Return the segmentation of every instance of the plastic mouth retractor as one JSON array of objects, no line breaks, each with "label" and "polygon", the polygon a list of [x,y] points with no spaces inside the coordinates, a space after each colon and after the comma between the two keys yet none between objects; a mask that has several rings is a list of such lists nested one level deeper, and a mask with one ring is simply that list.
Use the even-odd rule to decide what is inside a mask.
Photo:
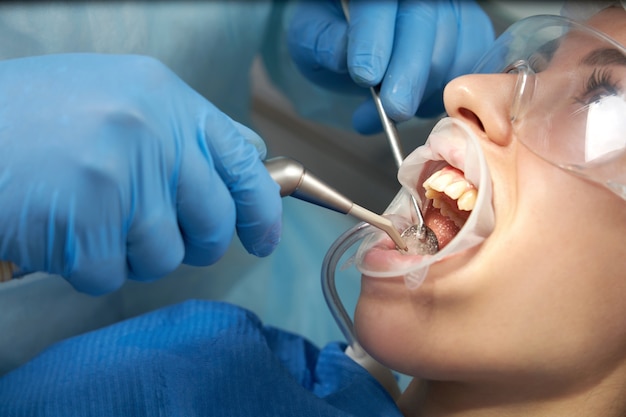
[{"label": "plastic mouth retractor", "polygon": [[[492,190],[490,174],[478,139],[469,127],[459,120],[451,118],[443,118],[433,129],[425,144],[414,151],[405,159],[398,173],[398,178],[403,187],[384,212],[401,231],[412,223],[410,195],[414,195],[424,210],[423,188],[421,184],[425,179],[423,170],[433,161],[440,161],[441,166],[450,165],[464,172],[465,178],[478,189],[476,204],[469,217],[457,235],[441,250],[433,255],[425,255],[399,252],[392,249],[384,241],[389,239],[384,233],[375,231],[364,239],[354,258],[355,265],[363,275],[379,278],[404,277],[407,287],[411,289],[418,287],[424,280],[431,264],[480,244],[494,229],[494,213],[492,203]],[[375,247],[386,247],[395,252],[384,263],[367,261],[366,253]]]}]

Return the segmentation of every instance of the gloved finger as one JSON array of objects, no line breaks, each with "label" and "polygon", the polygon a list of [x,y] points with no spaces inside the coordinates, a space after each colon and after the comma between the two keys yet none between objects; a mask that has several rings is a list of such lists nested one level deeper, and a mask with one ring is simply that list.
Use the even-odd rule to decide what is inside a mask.
[{"label": "gloved finger", "polygon": [[[186,153],[182,162],[177,195],[177,201],[178,221],[182,232],[185,248],[183,263],[196,266],[203,266],[213,264],[223,256],[232,240],[235,227],[235,205],[230,192],[215,168],[211,152],[208,148],[205,140],[199,140],[196,147],[191,146]],[[208,125],[204,130],[211,130],[205,134],[212,137],[222,134],[218,126]]]},{"label": "gloved finger", "polygon": [[[364,102],[354,111],[352,120],[354,129],[359,133],[365,135],[372,135],[380,133],[383,129],[377,109],[371,98]],[[440,94],[434,94],[421,102],[416,114],[418,117],[431,118],[440,115],[444,112],[443,101],[443,96]]]},{"label": "gloved finger", "polygon": [[418,117],[431,117],[444,112],[442,90],[450,80],[469,72],[488,47],[492,44],[494,36],[490,19],[475,2],[459,2],[441,3],[437,15],[437,31],[432,55],[430,75],[423,96],[423,101],[419,105],[417,113]]},{"label": "gloved finger", "polygon": [[[176,188],[166,170],[155,171],[150,164],[141,164],[136,167],[136,171],[132,175],[139,182],[136,186],[136,191],[131,196],[129,220],[131,219],[127,234],[126,246],[129,274],[130,279],[146,281],[159,278],[174,270],[182,262],[184,254],[184,247],[176,215],[176,209],[173,204]],[[155,148],[143,147],[140,151],[145,154],[150,153],[151,160],[162,156],[158,144],[154,141],[144,141],[143,144],[154,143]]]},{"label": "gloved finger", "polygon": [[[9,213],[14,213],[5,219],[19,219],[10,223],[3,224],[4,237],[8,237],[11,243],[7,245],[3,243],[2,259],[11,259],[18,266],[20,275],[39,271],[61,275],[77,290],[96,296],[120,288],[127,276],[125,236],[119,236],[119,201],[115,199],[119,190],[116,184],[113,188],[115,192],[112,197],[103,183],[75,176],[69,177],[60,173],[44,187],[41,183],[22,184],[5,187],[5,191],[20,201],[19,213],[12,212],[15,207],[7,207]],[[64,193],[55,186],[55,179],[67,184],[77,192]],[[100,204],[92,206],[88,204],[98,200]],[[87,190],[81,186],[86,183],[90,184]],[[35,246],[32,242],[41,243]],[[48,202],[44,206],[41,201]]]},{"label": "gloved finger", "polygon": [[110,235],[110,228],[104,227],[89,236],[80,235],[72,237],[64,249],[66,266],[70,272],[63,274],[66,279],[77,291],[93,295],[100,295],[112,292],[120,288],[130,274],[128,267],[125,248],[125,242],[119,242],[119,236]]},{"label": "gloved finger", "polygon": [[349,2],[349,16],[350,20],[348,40],[347,61],[349,71],[354,81],[359,85],[367,87],[378,85],[382,80],[388,66],[394,44],[394,36],[396,23],[397,1],[386,1],[378,2],[353,0]]},{"label": "gloved finger", "polygon": [[493,44],[495,35],[492,23],[488,16],[479,5],[474,2],[463,2],[457,12],[457,22],[471,22],[471,24],[462,24],[458,25],[456,54],[450,68],[447,73],[447,78],[443,81],[446,83],[459,76],[470,72],[476,63],[486,50]]},{"label": "gloved finger", "polygon": [[[271,177],[258,155],[249,168],[251,177],[255,182],[237,190],[235,199],[237,206],[237,232],[240,239],[249,252],[258,256],[267,256],[273,251],[280,241],[282,226],[282,200],[280,196],[280,187]],[[235,122],[236,126],[247,142],[259,137],[256,133],[245,126]],[[264,203],[259,205],[259,201]]]},{"label": "gloved finger", "polygon": [[361,89],[353,83],[347,68],[347,24],[338,1],[303,1],[296,5],[287,30],[287,45],[291,58],[302,74],[308,79],[318,85],[338,92],[356,94],[362,93]]},{"label": "gloved finger", "polygon": [[[50,209],[49,218],[57,218],[54,222],[55,232],[64,237],[46,245],[48,251],[46,260],[49,265],[57,263],[56,267],[66,279],[77,291],[93,295],[99,295],[111,292],[121,287],[128,276],[127,254],[125,237],[119,234],[119,201],[111,194],[118,191],[118,186],[95,176],[96,178],[87,177],[89,183],[104,200],[97,208],[87,205],[97,197],[89,191],[84,189],[85,200],[71,198],[60,201],[53,199]],[[90,210],[91,215],[87,217],[78,215],[86,210]],[[64,265],[58,265],[60,261]]]},{"label": "gloved finger", "polygon": [[437,9],[437,20],[430,64],[430,71],[429,78],[423,93],[423,98],[428,98],[434,93],[442,94],[443,88],[447,82],[447,78],[456,55],[458,51],[458,19],[457,15],[458,11],[451,2],[442,2]]},{"label": "gloved finger", "polygon": [[262,161],[266,159],[267,155],[267,146],[262,138],[253,131],[249,129],[237,122],[234,122],[236,127],[247,142],[254,146],[258,156]]},{"label": "gloved finger", "polygon": [[399,4],[396,25],[396,35],[393,53],[381,86],[380,97],[387,114],[395,121],[405,121],[412,117],[416,112],[423,95],[425,87],[429,77],[431,62],[437,29],[437,14],[438,2],[429,2],[413,1],[404,1]]},{"label": "gloved finger", "polygon": [[347,23],[340,8],[338,2],[320,1],[303,1],[297,5],[288,29],[288,38],[293,47],[299,62],[308,63],[312,66],[320,66],[334,72],[347,73],[346,57],[347,39]]},{"label": "gloved finger", "polygon": [[184,248],[175,214],[169,210],[163,212],[162,208],[156,207],[152,209],[144,210],[144,214],[138,214],[129,230],[127,244],[127,254],[129,274],[127,278],[142,281],[149,281],[160,278],[171,272],[179,266],[183,260],[184,254]]},{"label": "gloved finger", "polygon": [[242,243],[248,252],[258,256],[265,256],[271,253],[279,242],[281,230],[282,206],[278,184],[273,181],[262,162],[255,148],[249,142],[256,140],[258,135],[251,130],[240,124],[233,121],[221,112],[216,111],[207,116],[207,128],[211,129],[207,143],[216,170],[229,190],[235,203],[237,233]]}]

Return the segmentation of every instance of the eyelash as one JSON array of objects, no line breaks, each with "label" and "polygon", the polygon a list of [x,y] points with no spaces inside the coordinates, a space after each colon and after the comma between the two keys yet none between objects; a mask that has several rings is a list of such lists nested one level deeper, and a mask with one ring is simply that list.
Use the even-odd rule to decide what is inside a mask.
[{"label": "eyelash", "polygon": [[577,98],[577,102],[587,105],[597,101],[606,96],[618,95],[620,91],[619,86],[612,80],[611,73],[608,69],[603,69],[599,70],[595,69],[585,84],[584,88],[584,92],[581,96]]}]

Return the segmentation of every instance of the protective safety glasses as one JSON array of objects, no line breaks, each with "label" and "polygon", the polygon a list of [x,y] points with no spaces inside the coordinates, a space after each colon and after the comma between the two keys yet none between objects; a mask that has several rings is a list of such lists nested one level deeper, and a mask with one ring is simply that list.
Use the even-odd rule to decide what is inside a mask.
[{"label": "protective safety glasses", "polygon": [[536,154],[548,162],[606,187],[626,200],[626,49],[608,36],[590,27],[564,17],[544,15],[527,18],[516,23],[500,36],[493,47],[475,67],[474,73],[499,73],[518,74],[510,114],[516,138]]}]

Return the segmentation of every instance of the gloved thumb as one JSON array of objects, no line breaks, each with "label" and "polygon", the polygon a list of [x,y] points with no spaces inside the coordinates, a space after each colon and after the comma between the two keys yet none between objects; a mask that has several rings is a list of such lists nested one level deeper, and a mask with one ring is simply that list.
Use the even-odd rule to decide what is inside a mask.
[{"label": "gloved thumb", "polygon": [[262,161],[266,159],[267,155],[267,147],[265,143],[262,138],[253,131],[245,126],[237,122],[234,122],[236,127],[240,133],[249,144],[253,145],[256,150],[259,157]]},{"label": "gloved thumb", "polygon": [[[237,215],[236,226],[238,237],[248,252],[257,256],[266,256],[273,252],[280,240],[282,225],[282,204],[279,185],[272,179],[262,162],[266,157],[267,149],[265,143],[257,133],[237,122],[233,122],[236,128],[244,139],[246,143],[242,150],[241,162],[237,160],[233,170],[226,170],[228,179],[226,181],[235,202]],[[224,165],[231,163],[223,160]]]}]

